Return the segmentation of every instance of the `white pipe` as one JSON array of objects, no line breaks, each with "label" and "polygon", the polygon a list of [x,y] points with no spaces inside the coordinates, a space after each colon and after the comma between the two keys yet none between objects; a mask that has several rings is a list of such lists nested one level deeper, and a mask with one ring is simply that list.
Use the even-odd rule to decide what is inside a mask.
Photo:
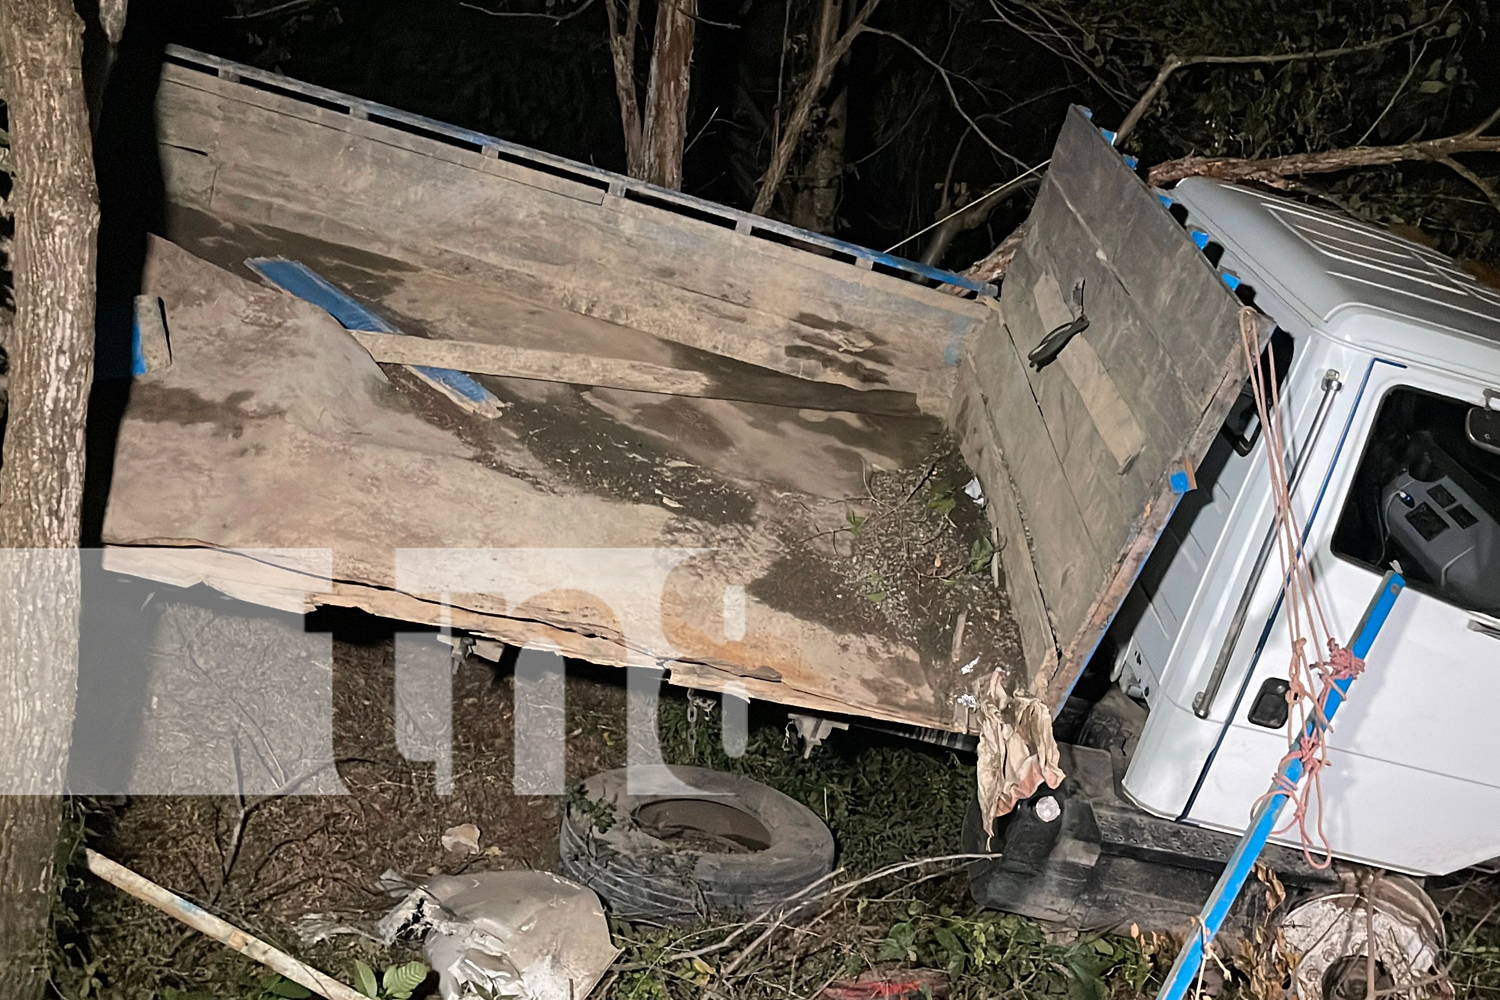
[{"label": "white pipe", "polygon": [[329,977],[131,870],[91,850],[86,849],[88,865],[93,873],[131,895],[146,902],[224,945],[330,1000],[368,1000],[360,993],[342,983]]}]

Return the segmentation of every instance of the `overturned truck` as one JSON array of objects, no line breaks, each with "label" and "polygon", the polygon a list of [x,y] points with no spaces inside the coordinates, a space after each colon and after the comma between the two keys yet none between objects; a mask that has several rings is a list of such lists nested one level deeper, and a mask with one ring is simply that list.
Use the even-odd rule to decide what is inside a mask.
[{"label": "overturned truck", "polygon": [[[1048,723],[1096,646],[1244,381],[1235,299],[1208,262],[1080,110],[1071,114],[1007,292],[973,281],[398,111],[184,50],[170,51],[155,99],[167,226],[148,246],[140,292],[161,302],[172,362],[135,379],[119,432],[104,535],[109,568],[173,584],[205,583],[241,599],[290,610],[337,604],[459,631],[485,648],[542,643],[597,663],[659,666],[671,683],[983,738],[992,811],[1058,777]],[[849,554],[862,530],[904,503],[949,517],[972,493],[989,522],[948,529],[966,549],[999,553],[966,569],[975,607],[903,598],[908,576],[951,591],[954,566],[856,566]],[[960,496],[941,457],[950,434],[960,440],[979,487]],[[1056,328],[1079,328],[1053,363],[1028,364],[1027,354]]]},{"label": "overturned truck", "polygon": [[[1377,646],[1378,682],[1364,684],[1330,736],[1323,827],[1335,856],[1419,875],[1447,873],[1500,855],[1500,795],[1485,768],[1496,750],[1486,718],[1500,604],[1500,297],[1437,253],[1367,226],[1249,189],[1191,178],[1168,192],[1149,189],[1082,108],[1069,111],[1021,245],[1000,289],[417,116],[185,50],[169,49],[154,102],[165,211],[128,292],[152,307],[136,328],[135,375],[121,404],[103,532],[108,569],[296,612],[336,605],[451,631],[453,642],[494,657],[506,646],[541,646],[601,664],[649,668],[677,685],[781,703],[811,717],[870,720],[978,741],[980,789],[968,846],[1002,851],[974,880],[981,900],[1078,927],[1127,926],[1147,912],[1193,914],[1287,744],[1285,576],[1272,557],[1273,485],[1248,378],[1252,353],[1283,407],[1290,494],[1334,633],[1349,636],[1383,571],[1398,564],[1411,587]],[[1396,828],[1385,819],[1405,802],[1441,794],[1442,820]],[[1289,884],[1327,888],[1328,877],[1289,850],[1275,860]],[[1060,747],[1052,723],[1064,708],[1088,720]]]}]

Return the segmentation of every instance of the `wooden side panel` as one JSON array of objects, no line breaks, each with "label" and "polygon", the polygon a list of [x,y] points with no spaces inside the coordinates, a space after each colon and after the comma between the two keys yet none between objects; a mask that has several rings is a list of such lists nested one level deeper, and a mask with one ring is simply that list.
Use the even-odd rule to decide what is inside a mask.
[{"label": "wooden side panel", "polygon": [[163,144],[203,151],[215,166],[210,211],[408,259],[445,259],[445,266],[461,266],[464,258],[494,266],[515,291],[580,313],[784,373],[859,388],[910,392],[931,412],[946,412],[964,341],[988,314],[984,304],[736,232],[732,228],[670,212],[575,181],[382,125],[330,112],[274,93],[169,67],[158,95]]},{"label": "wooden side panel", "polygon": [[[1238,323],[1240,305],[1182,228],[1077,108],[1063,129],[1022,245],[1007,273],[1002,291],[1003,335],[977,339],[971,352],[978,398],[1010,479],[1059,655],[1049,663],[1027,649],[1033,691],[1059,706],[1123,600],[1222,421],[1245,374]],[[1026,354],[1076,315],[1073,289],[1083,281],[1083,311],[1090,323],[1053,362],[1035,370]]]},{"label": "wooden side panel", "polygon": [[1016,491],[1004,459],[992,419],[991,397],[982,389],[976,366],[978,347],[1006,334],[997,310],[994,319],[982,328],[960,366],[953,408],[949,420],[967,461],[985,487],[986,513],[998,536],[996,556],[1005,574],[1004,584],[1020,634],[1024,656],[1028,666],[1055,662],[1058,656],[1057,641],[1047,609]]}]

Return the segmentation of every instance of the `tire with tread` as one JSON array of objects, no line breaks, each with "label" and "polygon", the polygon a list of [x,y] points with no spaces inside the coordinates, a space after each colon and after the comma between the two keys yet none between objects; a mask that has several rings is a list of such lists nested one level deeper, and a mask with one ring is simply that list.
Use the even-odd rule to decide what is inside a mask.
[{"label": "tire with tread", "polygon": [[575,796],[564,812],[560,836],[561,873],[597,892],[613,914],[629,919],[666,923],[692,922],[714,916],[756,916],[778,905],[833,870],[835,849],[831,831],[810,809],[773,788],[743,776],[698,767],[669,766],[672,775],[707,798],[748,814],[762,825],[770,837],[766,849],[740,853],[721,853],[673,845],[650,834],[634,820],[639,809],[654,802],[700,797],[675,794],[632,795],[627,792],[625,768],[602,772],[585,781],[582,796]]}]

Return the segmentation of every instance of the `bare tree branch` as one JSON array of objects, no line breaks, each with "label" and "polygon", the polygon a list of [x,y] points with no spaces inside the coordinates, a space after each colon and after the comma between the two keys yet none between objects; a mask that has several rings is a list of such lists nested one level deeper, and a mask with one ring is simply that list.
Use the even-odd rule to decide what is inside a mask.
[{"label": "bare tree branch", "polygon": [[459,6],[474,10],[492,17],[525,18],[546,20],[559,23],[570,20],[582,14],[592,6],[595,0],[586,0],[577,8],[565,14],[555,14],[544,12],[521,12],[499,11],[461,0]]},{"label": "bare tree branch", "polygon": [[1424,41],[1420,50],[1410,62],[1408,70],[1384,107],[1354,145],[1363,145],[1368,138],[1375,132],[1381,122],[1392,109],[1412,78],[1417,68],[1424,58],[1431,43],[1431,38]]},{"label": "bare tree branch", "polygon": [[[822,36],[817,59],[812,71],[802,87],[763,177],[752,208],[753,213],[764,215],[769,210],[789,166],[794,152],[810,122],[814,106],[829,84],[836,68],[849,51],[855,38],[864,31],[880,0],[866,0],[845,31],[834,39],[832,27]],[[825,4],[823,19],[827,21],[831,4]]]},{"label": "bare tree branch", "polygon": [[994,151],[1008,159],[1022,169],[1026,169],[1027,165],[1021,160],[1001,147],[988,137],[963,107],[956,91],[952,84],[950,73],[917,46],[899,34],[879,29],[866,28],[869,33],[892,38],[904,45],[930,66],[940,75],[949,94],[953,107],[980,139]]},{"label": "bare tree branch", "polygon": [[99,19],[110,45],[118,45],[123,35],[127,13],[127,0],[99,0]]},{"label": "bare tree branch", "polygon": [[1003,196],[1041,183],[1041,177],[1033,174],[1020,176],[996,187],[954,211],[935,224],[935,234],[921,256],[921,262],[933,266],[940,266],[942,257],[958,234],[977,227],[985,223],[995,208],[1003,200]]},{"label": "bare tree branch", "polygon": [[979,261],[960,273],[964,276],[987,282],[997,282],[1003,277],[1023,240],[1027,230],[1027,224],[1023,222],[997,245],[995,249]]},{"label": "bare tree branch", "polygon": [[1452,170],[1479,190],[1496,210],[1500,213],[1500,191],[1496,187],[1494,183],[1482,177],[1463,164],[1449,157],[1444,157],[1439,161]]},{"label": "bare tree branch", "polygon": [[696,29],[697,0],[659,0],[642,133],[643,173],[635,174],[655,184],[674,189],[681,188],[691,61]]},{"label": "bare tree branch", "polygon": [[[991,0],[991,5],[1001,22],[1028,37],[1060,59],[1073,63],[1081,68],[1107,92],[1124,101],[1129,101],[1129,95],[1103,78],[1084,54],[1078,52],[1071,42],[1046,20],[1039,10],[1030,5],[1023,5],[1042,21],[1045,32],[1016,22],[1000,5],[999,0]],[[1068,51],[1060,51],[1044,38],[1043,34],[1050,34],[1059,40]]]},{"label": "bare tree branch", "polygon": [[639,25],[640,0],[628,0],[625,27],[621,28],[615,0],[605,0],[613,69],[617,95],[620,106],[628,173],[638,177],[644,161],[643,137],[635,85],[635,56],[636,36]]},{"label": "bare tree branch", "polygon": [[252,20],[274,15],[289,10],[315,6],[324,0],[287,0],[289,1],[266,9],[237,14],[225,15],[225,20]]},{"label": "bare tree branch", "polygon": [[1121,143],[1134,129],[1164,88],[1168,80],[1177,70],[1196,65],[1260,65],[1328,59],[1380,49],[1414,35],[1435,23],[1446,10],[1446,6],[1435,17],[1399,34],[1356,44],[1327,49],[1280,53],[1240,55],[1198,55],[1192,56],[1170,55],[1164,60],[1156,78],[1136,102],[1117,131],[1115,145]]}]

